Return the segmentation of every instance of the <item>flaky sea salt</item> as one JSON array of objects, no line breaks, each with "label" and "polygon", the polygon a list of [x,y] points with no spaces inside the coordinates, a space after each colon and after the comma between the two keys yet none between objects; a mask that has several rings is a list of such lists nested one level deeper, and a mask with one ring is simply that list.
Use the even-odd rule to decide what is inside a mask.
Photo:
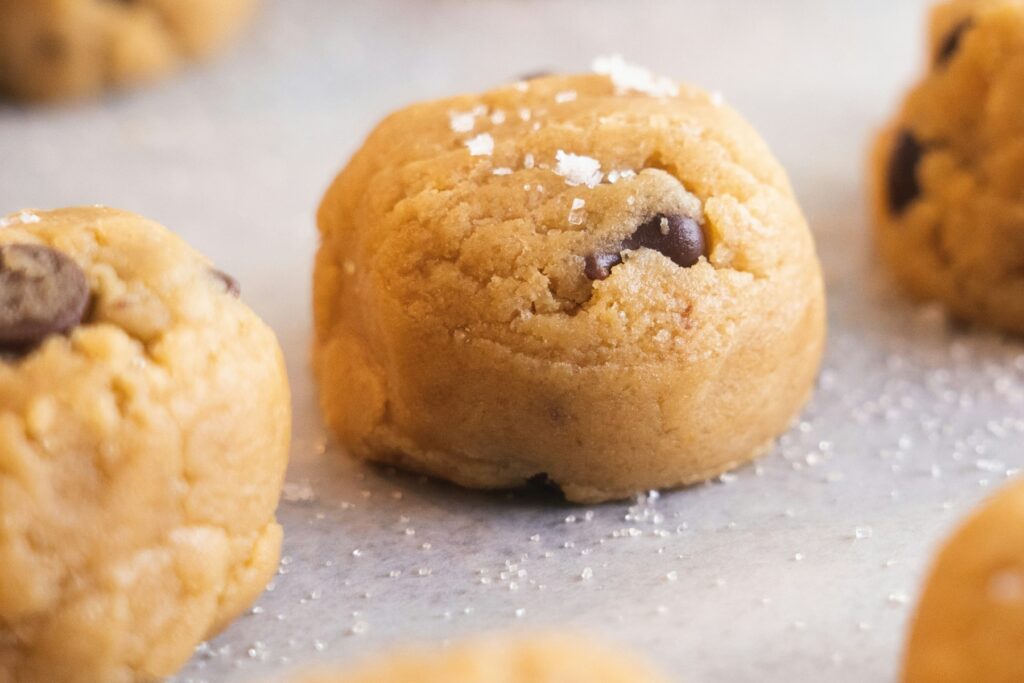
[{"label": "flaky sea salt", "polygon": [[513,173],[512,169],[505,167],[500,167],[498,168],[494,168],[492,172],[493,175],[500,176],[509,175]]},{"label": "flaky sea salt", "polygon": [[566,103],[574,101],[577,99],[577,92],[572,90],[567,90],[556,93],[555,98],[556,103]]},{"label": "flaky sea salt", "polygon": [[607,175],[607,179],[609,183],[614,184],[620,180],[634,177],[637,175],[635,171],[631,170],[612,170]]},{"label": "flaky sea salt", "polygon": [[565,179],[567,184],[571,186],[585,185],[592,188],[600,184],[603,178],[600,162],[593,158],[564,152],[563,150],[558,150],[556,154],[557,165],[554,172]]},{"label": "flaky sea salt", "polygon": [[524,157],[523,162],[524,168],[529,169],[534,168],[535,163],[535,159],[532,153],[527,153]]},{"label": "flaky sea salt", "polygon": [[472,156],[489,156],[493,154],[494,146],[494,139],[489,133],[482,133],[464,143]]},{"label": "flaky sea salt", "polygon": [[488,110],[487,106],[483,105],[478,105],[468,111],[449,111],[449,124],[452,131],[458,133],[467,133],[471,131],[475,128],[477,118],[486,114]]},{"label": "flaky sea salt", "polygon": [[604,57],[599,57],[593,61],[593,71],[599,74],[609,76],[616,88],[617,93],[622,94],[633,91],[647,94],[656,97],[670,97],[678,95],[678,87],[674,82],[667,78],[655,75],[645,68],[627,63],[621,55],[616,54]]}]

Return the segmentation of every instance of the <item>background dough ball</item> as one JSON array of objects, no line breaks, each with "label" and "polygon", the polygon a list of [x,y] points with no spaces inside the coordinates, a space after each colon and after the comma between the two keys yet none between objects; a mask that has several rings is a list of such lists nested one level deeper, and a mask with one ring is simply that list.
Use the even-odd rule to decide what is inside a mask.
[{"label": "background dough ball", "polygon": [[939,5],[932,15],[927,73],[907,96],[899,113],[875,143],[871,168],[872,203],[877,240],[884,259],[900,281],[916,296],[943,301],[956,316],[1024,335],[1024,67],[1024,3],[1019,0],[960,0]]},{"label": "background dough ball", "polygon": [[232,36],[252,11],[256,0],[138,0],[131,2],[84,0],[0,0],[0,90],[15,97],[32,100],[51,100],[92,94],[106,88],[123,86],[154,78],[177,67],[185,60],[204,57]]},{"label": "background dough ball", "polygon": [[7,683],[134,683],[170,675],[188,659],[199,642],[218,631],[254,600],[276,569],[282,534],[274,517],[290,441],[290,401],[283,360],[274,335],[233,293],[232,281],[172,233],[140,216],[108,209],[86,208],[13,215],[0,221],[0,338],[0,681]]},{"label": "background dough ball", "polygon": [[811,236],[784,172],[756,133],[717,98],[611,59],[597,65],[607,74],[541,78],[474,95],[415,105],[385,119],[328,190],[319,211],[322,244],[316,259],[314,364],[327,423],[351,453],[482,488],[516,487],[533,480],[554,482],[575,502],[624,498],[638,491],[701,482],[763,453],[805,404],[819,365],[824,335],[824,299],[820,270]]},{"label": "background dough ball", "polygon": [[665,683],[666,679],[642,662],[592,642],[560,635],[494,637],[460,644],[450,649],[436,652],[410,652],[338,674],[323,673],[302,679],[302,683]]},{"label": "background dough ball", "polygon": [[903,683],[1015,683],[1024,680],[1024,659],[1020,656],[1024,637],[1024,481],[1008,487],[982,506],[954,535],[939,554],[927,583],[913,623],[905,660]]}]

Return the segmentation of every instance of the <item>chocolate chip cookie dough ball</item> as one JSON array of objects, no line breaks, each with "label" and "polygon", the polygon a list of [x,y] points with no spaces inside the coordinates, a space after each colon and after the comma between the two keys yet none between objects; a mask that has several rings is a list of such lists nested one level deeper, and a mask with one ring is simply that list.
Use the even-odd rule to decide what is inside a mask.
[{"label": "chocolate chip cookie dough ball", "polygon": [[782,169],[753,130],[717,98],[612,59],[599,62],[600,74],[547,78],[504,86],[487,93],[416,105],[389,117],[376,129],[328,191],[318,214],[322,243],[316,262],[314,363],[327,422],[353,455],[408,467],[474,488],[517,487],[531,481],[554,482],[572,502],[618,499],[642,490],[700,482],[762,454],[804,405],[820,362],[824,328],[822,280],[812,238]]},{"label": "chocolate chip cookie dough ball", "polygon": [[303,683],[665,683],[666,679],[642,662],[607,647],[600,647],[590,642],[562,635],[547,634],[543,636],[496,637],[463,643],[440,652],[409,652],[344,673],[324,673],[299,680]]},{"label": "chocolate chip cookie dough ball", "polygon": [[906,654],[903,676],[904,683],[1017,683],[1024,680],[1024,659],[1020,656],[1024,635],[1024,482],[1018,482],[1003,490],[980,508],[955,534],[942,550],[932,570],[916,613]]},{"label": "chocolate chip cookie dough ball", "polygon": [[4,683],[131,683],[173,674],[200,641],[222,628],[260,593],[276,567],[282,531],[274,516],[287,456],[290,427],[290,402],[282,359],[274,334],[238,299],[235,283],[166,229],[135,215],[99,207],[12,215],[0,222],[0,680]]},{"label": "chocolate chip cookie dough ball", "polygon": [[1024,3],[1019,0],[962,0],[940,4],[933,12],[928,71],[911,91],[894,121],[881,135],[874,146],[871,183],[874,220],[881,253],[899,280],[917,297],[943,301],[955,316],[1024,335],[1024,115]]},{"label": "chocolate chip cookie dough ball", "polygon": [[128,85],[152,79],[176,68],[184,61],[205,57],[232,36],[252,11],[256,0],[137,0],[129,1],[95,0],[0,0],[0,93],[28,100],[52,100],[93,94],[103,89]]}]

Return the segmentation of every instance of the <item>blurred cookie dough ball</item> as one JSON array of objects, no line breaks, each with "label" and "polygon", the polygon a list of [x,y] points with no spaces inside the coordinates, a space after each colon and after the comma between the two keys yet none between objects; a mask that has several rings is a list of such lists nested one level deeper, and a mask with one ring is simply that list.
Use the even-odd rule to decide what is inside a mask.
[{"label": "blurred cookie dough ball", "polygon": [[1024,482],[1016,482],[981,506],[944,546],[931,571],[913,621],[905,658],[903,683],[1017,683],[1024,680],[1024,659],[1021,655],[1024,638]]},{"label": "blurred cookie dough ball", "polygon": [[238,31],[253,10],[256,0],[0,0],[0,93],[24,100],[55,100],[84,96],[153,79],[177,68],[185,61],[206,57]]},{"label": "blurred cookie dough ball", "polygon": [[886,264],[909,291],[921,298],[942,301],[955,316],[1024,335],[1024,35],[1024,3],[1019,0],[957,0],[936,6],[932,15],[928,70],[906,98],[898,114],[875,143],[871,171],[872,205],[877,241]]},{"label": "blurred cookie dough ball", "polygon": [[335,673],[321,673],[298,679],[302,683],[668,683],[666,679],[642,662],[613,648],[603,647],[590,641],[559,635],[535,635],[531,636],[495,637],[462,643],[449,649],[433,652],[424,651],[401,653],[374,663]]}]

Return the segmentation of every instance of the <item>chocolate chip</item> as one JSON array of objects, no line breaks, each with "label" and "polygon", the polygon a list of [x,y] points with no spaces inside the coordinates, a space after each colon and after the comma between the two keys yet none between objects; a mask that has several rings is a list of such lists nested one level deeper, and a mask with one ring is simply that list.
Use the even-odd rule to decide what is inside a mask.
[{"label": "chocolate chip", "polygon": [[520,76],[518,80],[521,82],[530,81],[550,76],[554,73],[546,70],[536,70]]},{"label": "chocolate chip", "polygon": [[225,292],[236,298],[240,298],[241,290],[240,283],[234,278],[228,274],[217,269],[211,268],[209,272],[217,281],[223,285]]},{"label": "chocolate chip", "polygon": [[956,53],[963,37],[973,26],[973,22],[970,18],[956,25],[941,44],[936,55],[936,65],[945,65]]},{"label": "chocolate chip", "polygon": [[558,483],[551,479],[548,474],[542,472],[531,477],[526,481],[523,489],[525,493],[542,498],[551,499],[565,500],[564,492]]},{"label": "chocolate chip", "polygon": [[697,263],[702,256],[706,255],[707,244],[701,228],[698,222],[689,216],[674,214],[658,214],[638,227],[634,233],[624,240],[617,250],[586,255],[584,273],[590,280],[603,280],[609,276],[612,268],[621,262],[620,251],[647,248],[660,252],[681,267],[688,268]]},{"label": "chocolate chip", "polygon": [[584,272],[587,278],[591,280],[605,280],[610,274],[611,268],[621,262],[621,256],[617,253],[597,253],[585,256],[585,263]]},{"label": "chocolate chip", "polygon": [[89,287],[84,272],[69,256],[50,248],[38,245],[15,244],[0,247],[0,347],[11,349],[25,348],[38,343],[48,336],[65,332],[78,325],[86,314],[90,296]]},{"label": "chocolate chip", "polygon": [[924,148],[914,135],[908,131],[902,131],[897,139],[888,168],[888,197],[891,214],[899,215],[920,195],[921,189],[917,176],[917,169],[924,152]]}]

